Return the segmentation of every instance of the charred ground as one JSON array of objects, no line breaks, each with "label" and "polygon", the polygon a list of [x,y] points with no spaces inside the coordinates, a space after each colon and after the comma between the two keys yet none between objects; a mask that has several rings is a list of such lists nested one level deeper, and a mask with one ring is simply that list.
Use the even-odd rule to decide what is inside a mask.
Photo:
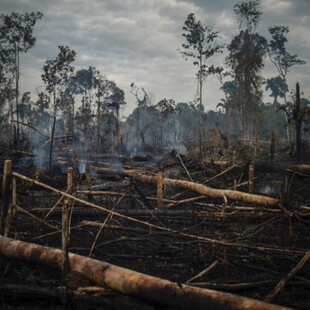
[{"label": "charred ground", "polygon": [[[226,151],[220,161],[212,160],[212,150],[202,159],[190,153],[186,156],[173,151],[160,158],[149,156],[89,156],[74,161],[65,153],[52,170],[36,168],[34,159],[21,152],[14,152],[9,148],[1,154],[1,166],[5,159],[13,159],[13,170],[62,190],[66,189],[66,168],[73,165],[75,169],[76,189],[79,197],[106,208],[157,226],[172,229],[174,233],[153,229],[74,203],[71,220],[71,233],[69,251],[162,278],[181,284],[188,281],[193,285],[227,292],[262,300],[271,292],[278,282],[294,268],[309,249],[309,195],[310,183],[308,173],[287,172],[285,167],[292,166],[284,150],[279,150],[278,159],[282,162],[270,163],[266,147],[257,148],[254,185],[255,193],[281,199],[281,207],[267,207],[228,200],[227,205],[223,200],[206,197],[197,198],[198,194],[164,185],[164,210],[158,210],[156,186],[139,182],[113,174],[96,173],[85,175],[85,171],[78,171],[80,163],[102,167],[129,169],[145,175],[156,175],[161,169],[165,177],[187,180],[219,189],[235,189],[247,192],[249,159],[254,145],[238,144]],[[79,275],[70,273],[66,279],[67,294],[60,273],[47,267],[1,257],[0,271],[1,291],[1,308],[9,309],[169,309],[163,305],[122,295],[107,289],[94,289],[94,285]],[[51,247],[61,248],[61,203],[54,207],[60,196],[27,182],[18,182],[17,205],[21,208],[11,221],[9,237]],[[308,309],[310,305],[309,293],[309,267],[307,263],[285,286],[283,290],[271,301],[276,304],[301,309]],[[209,273],[189,281],[209,266],[213,266]],[[85,194],[86,190],[101,190],[101,196]],[[206,238],[201,241],[197,236]]]}]

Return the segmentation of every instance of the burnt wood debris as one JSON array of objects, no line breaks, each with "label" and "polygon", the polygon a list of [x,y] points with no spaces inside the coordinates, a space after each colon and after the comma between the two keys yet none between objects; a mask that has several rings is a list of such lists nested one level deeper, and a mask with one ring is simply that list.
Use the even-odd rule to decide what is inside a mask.
[{"label": "burnt wood debris", "polygon": [[[92,301],[98,308],[101,304],[113,310],[113,303],[128,307],[159,307],[163,309],[280,309],[306,307],[308,301],[302,297],[308,286],[309,256],[307,229],[310,207],[299,188],[308,187],[310,165],[306,163],[279,162],[258,160],[254,163],[245,163],[239,160],[202,161],[198,158],[182,155],[174,149],[162,158],[116,155],[89,156],[73,161],[70,156],[62,155],[52,170],[39,169],[32,164],[33,159],[30,155],[22,164],[17,160],[5,160],[3,165],[0,249],[4,278],[0,287],[5,303],[10,304],[15,290],[23,302],[31,297],[38,304],[42,304],[44,298],[60,309],[69,302],[85,306],[85,301]],[[31,281],[26,287],[22,280],[22,274],[29,275],[42,269],[44,288]],[[9,276],[17,271],[21,274],[14,280]],[[46,271],[56,269],[60,272],[52,275]]]},{"label": "burnt wood debris", "polygon": [[[148,310],[201,309],[233,310],[252,309],[310,309],[310,143],[310,104],[304,65],[298,72],[299,81],[294,81],[293,69],[298,65],[303,66],[306,62],[287,47],[298,48],[289,42],[289,27],[284,25],[260,25],[262,14],[260,0],[236,3],[232,8],[236,18],[235,34],[221,33],[207,21],[186,10],[189,6],[173,1],[178,12],[163,18],[170,18],[169,23],[151,23],[146,28],[135,21],[147,0],[132,8],[125,20],[114,21],[118,13],[112,14],[108,22],[115,26],[110,34],[104,33],[109,27],[97,27],[89,15],[87,22],[78,14],[71,14],[69,18],[80,18],[76,31],[87,33],[88,24],[92,26],[92,36],[84,40],[83,55],[69,46],[58,45],[57,54],[53,56],[51,42],[45,38],[44,49],[38,52],[42,85],[33,85],[37,68],[27,71],[28,64],[36,58],[30,55],[25,62],[22,53],[30,53],[36,44],[35,33],[45,36],[47,31],[37,31],[42,22],[54,23],[40,12],[0,14],[0,206],[0,309],[89,310],[144,309]],[[135,27],[140,26],[139,46],[145,46],[144,40],[164,38],[179,20],[180,12],[185,12],[187,16],[177,35],[182,38],[176,55],[180,56],[180,68],[172,68],[174,53],[164,51],[165,46],[130,50],[137,47]],[[94,66],[81,67],[89,58],[101,68],[104,55],[117,58],[109,67],[118,72],[101,72]],[[127,59],[152,50],[153,58],[139,57],[140,64],[132,71],[123,66],[135,64]],[[96,50],[96,57],[88,53],[94,44],[102,41],[102,36],[114,38]],[[152,95],[158,81],[162,92],[175,97],[155,99],[160,93]],[[159,82],[152,69],[167,64]],[[182,61],[182,57],[192,65],[192,87],[188,86],[190,68]],[[59,0],[58,9],[65,17],[71,5],[66,2],[66,11]],[[163,17],[162,4],[155,4],[154,15]],[[140,82],[124,81],[128,72]],[[26,84],[36,90],[23,92],[25,78],[29,79]],[[221,19],[231,18],[229,12],[219,11]],[[215,91],[221,94],[217,102],[211,102]],[[155,56],[159,49],[169,62]],[[211,1],[200,1],[200,5],[209,8]],[[135,44],[119,44],[126,37],[127,43],[134,38]],[[146,72],[150,78],[144,87],[143,76]],[[217,79],[219,88],[215,89],[211,79]],[[266,37],[257,32],[265,26]],[[128,83],[124,91],[117,83]],[[97,18],[96,22],[106,24],[106,19]],[[115,81],[106,78],[111,74],[119,79]],[[123,8],[124,1],[118,1],[116,7]],[[263,69],[268,62],[268,79]],[[74,37],[69,30],[68,43]],[[75,10],[86,11],[77,4]],[[31,1],[23,1],[26,9]],[[174,80],[176,72],[183,75]],[[206,107],[217,107],[207,112]],[[126,24],[131,28],[121,29]]]}]

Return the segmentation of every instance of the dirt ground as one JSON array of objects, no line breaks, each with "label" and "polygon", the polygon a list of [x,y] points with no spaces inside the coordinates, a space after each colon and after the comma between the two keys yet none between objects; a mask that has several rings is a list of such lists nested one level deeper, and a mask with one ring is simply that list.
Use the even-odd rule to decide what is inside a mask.
[{"label": "dirt ground", "polygon": [[[73,205],[69,251],[178,283],[185,283],[214,263],[214,268],[206,274],[190,282],[191,285],[213,289],[262,300],[271,292],[278,282],[294,268],[309,249],[310,244],[309,205],[310,180],[308,175],[294,174],[288,176],[289,192],[284,194],[285,172],[255,172],[255,193],[280,198],[283,202],[283,209],[276,207],[269,208],[232,201],[226,204],[221,200],[204,197],[192,202],[177,204],[172,202],[197,197],[198,194],[175,188],[164,187],[164,211],[157,210],[156,196],[156,185],[135,182],[114,175],[92,174],[90,183],[82,172],[76,175],[77,190],[97,190],[110,192],[100,196],[77,195],[81,198],[134,218],[192,236],[187,238],[178,234],[148,228],[76,203]],[[87,288],[96,286],[80,275],[69,273],[65,288],[60,272],[46,267],[0,256],[0,309],[170,309],[159,303],[154,304],[146,300],[127,296],[106,289],[90,293]],[[61,203],[54,207],[60,196],[26,182],[18,181],[17,205],[33,215],[17,212],[11,223],[9,237],[51,247],[61,248]],[[227,163],[223,165],[217,165],[213,162],[199,162],[171,154],[160,160],[132,158],[122,159],[122,169],[134,169],[143,174],[156,174],[160,166],[166,177],[188,180],[189,176],[196,182],[215,188],[229,189],[248,180],[248,165]],[[272,303],[298,309],[310,309],[310,267],[309,262],[291,279],[280,293],[273,299]],[[53,172],[41,171],[38,180],[65,191],[66,183],[66,170],[59,165]],[[32,178],[37,173],[32,162],[18,159],[14,160],[14,170]],[[112,160],[96,158],[91,163],[100,166],[116,167]],[[214,240],[226,241],[228,245],[222,245],[209,241],[200,241],[194,235]],[[97,228],[88,222],[106,224]],[[247,187],[239,186],[238,190],[247,192]],[[55,226],[60,230],[49,228],[46,223]]]}]

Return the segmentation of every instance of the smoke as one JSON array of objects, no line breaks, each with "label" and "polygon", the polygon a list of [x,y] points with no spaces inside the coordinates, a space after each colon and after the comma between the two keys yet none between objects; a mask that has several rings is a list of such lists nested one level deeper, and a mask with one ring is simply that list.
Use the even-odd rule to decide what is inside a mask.
[{"label": "smoke", "polygon": [[[35,166],[39,168],[43,168],[47,166],[48,165],[49,155],[49,149],[50,145],[49,140],[46,136],[36,131],[28,134],[28,139],[30,143],[32,151],[32,152],[35,156],[34,161]],[[42,132],[47,131],[43,128],[41,128]]]},{"label": "smoke", "polygon": [[268,185],[266,185],[260,189],[260,193],[262,194],[269,195],[272,193],[273,193],[273,189]]},{"label": "smoke", "polygon": [[84,161],[79,161],[78,164],[78,170],[80,174],[85,174],[86,172],[86,162]]}]

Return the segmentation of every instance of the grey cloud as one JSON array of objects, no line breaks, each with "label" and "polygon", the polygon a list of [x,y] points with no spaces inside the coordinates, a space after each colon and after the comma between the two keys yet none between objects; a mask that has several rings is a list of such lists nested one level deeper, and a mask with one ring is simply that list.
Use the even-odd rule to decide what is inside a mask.
[{"label": "grey cloud", "polygon": [[236,1],[218,0],[215,1],[211,0],[177,0],[180,2],[191,3],[195,4],[198,8],[211,12],[218,12],[225,9],[232,9],[235,3],[237,3],[240,1]]},{"label": "grey cloud", "polygon": [[[127,100],[132,108],[135,98],[131,98],[129,84],[134,82],[152,92],[157,101],[164,97],[182,101],[192,100],[196,92],[195,68],[190,62],[186,62],[177,51],[183,42],[182,29],[185,19],[189,13],[194,12],[203,23],[221,31],[224,42],[228,43],[237,32],[236,18],[233,9],[234,4],[241,1],[223,0],[158,0],[154,1],[134,0],[31,0],[25,1],[13,0],[0,0],[2,12],[6,14],[13,11],[26,12],[40,10],[44,15],[43,19],[39,21],[35,29],[38,44],[21,57],[21,64],[23,75],[27,81],[21,81],[21,86],[34,89],[43,82],[40,77],[44,60],[55,58],[58,45],[67,45],[78,53],[75,64],[77,69],[91,65],[95,67],[112,79],[125,90]],[[283,25],[288,25],[291,29],[288,46],[291,53],[296,54],[308,61],[308,65],[295,68],[289,74],[290,88],[297,78],[304,87],[304,93],[310,93],[309,79],[309,46],[310,42],[308,35],[310,29],[308,12],[310,4],[309,0],[261,0],[263,12],[262,21],[258,30],[268,38],[267,28],[276,24]],[[217,80],[211,77],[206,83],[205,87],[206,91],[205,102],[207,108],[214,108],[222,96]],[[291,9],[285,9],[277,14],[271,9],[271,5],[274,1],[283,2]],[[266,76],[273,76],[277,73],[271,65],[263,71]],[[224,55],[220,55],[211,61],[218,64],[223,63]]]}]

